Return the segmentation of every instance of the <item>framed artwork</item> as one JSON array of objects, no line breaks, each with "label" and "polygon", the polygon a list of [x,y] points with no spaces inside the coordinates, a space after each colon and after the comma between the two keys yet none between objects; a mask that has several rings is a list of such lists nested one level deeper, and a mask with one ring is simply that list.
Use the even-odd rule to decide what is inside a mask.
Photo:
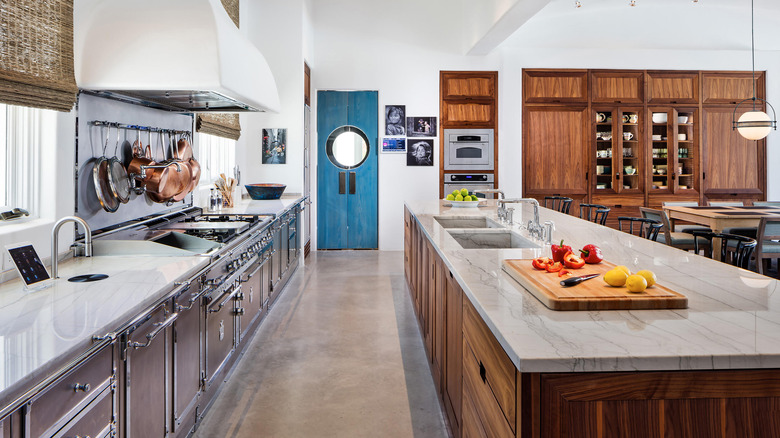
[{"label": "framed artwork", "polygon": [[406,111],[405,110],[405,105],[385,105],[385,122],[386,130],[385,135],[402,136],[406,133],[404,125]]},{"label": "framed artwork", "polygon": [[433,139],[408,139],[407,158],[407,166],[433,166]]},{"label": "framed artwork", "polygon": [[286,128],[276,128],[274,129],[262,129],[262,164],[286,164]]},{"label": "framed artwork", "polygon": [[407,129],[407,137],[433,137],[437,136],[437,117],[406,117]]},{"label": "framed artwork", "polygon": [[406,153],[406,138],[383,138],[382,145],[382,153]]}]

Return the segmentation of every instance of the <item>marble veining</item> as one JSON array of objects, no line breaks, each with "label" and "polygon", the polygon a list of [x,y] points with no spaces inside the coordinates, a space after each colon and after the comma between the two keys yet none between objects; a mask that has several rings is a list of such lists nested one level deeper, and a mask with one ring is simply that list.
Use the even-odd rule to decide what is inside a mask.
[{"label": "marble veining", "polygon": [[[759,368],[780,368],[780,297],[777,280],[566,215],[544,208],[540,209],[541,221],[555,221],[554,243],[562,239],[576,249],[590,243],[600,246],[609,262],[628,265],[631,270],[652,269],[661,283],[688,297],[690,308],[671,310],[597,311],[554,311],[547,308],[500,268],[502,260],[510,258],[529,259],[550,253],[550,248],[537,241],[538,248],[484,249],[466,249],[433,217],[460,216],[486,216],[496,221],[495,209],[451,209],[439,201],[407,203],[455,278],[520,371],[531,372],[561,372]],[[534,216],[531,207],[516,205],[515,223],[525,223]],[[515,225],[510,229],[529,239],[528,234],[521,226]],[[486,230],[463,230],[467,234]]]}]

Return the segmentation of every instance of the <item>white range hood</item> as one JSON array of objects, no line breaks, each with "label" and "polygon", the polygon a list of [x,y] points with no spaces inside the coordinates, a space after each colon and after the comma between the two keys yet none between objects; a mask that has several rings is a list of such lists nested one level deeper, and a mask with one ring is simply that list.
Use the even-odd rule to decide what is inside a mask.
[{"label": "white range hood", "polygon": [[75,71],[78,88],[95,94],[171,111],[192,112],[280,111],[280,105],[276,83],[265,59],[255,46],[237,29],[218,0],[104,0],[94,2],[87,8],[77,9],[75,24]]}]

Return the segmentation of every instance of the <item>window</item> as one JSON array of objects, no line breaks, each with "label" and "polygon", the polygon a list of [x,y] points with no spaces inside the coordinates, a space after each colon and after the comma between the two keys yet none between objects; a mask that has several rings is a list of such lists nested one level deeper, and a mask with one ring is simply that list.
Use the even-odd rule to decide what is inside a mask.
[{"label": "window", "polygon": [[32,217],[40,217],[40,208],[42,148],[42,134],[44,126],[49,126],[54,117],[51,111],[10,105],[0,104],[0,183],[0,206],[7,206],[11,208],[20,208],[28,211]]},{"label": "window", "polygon": [[201,173],[200,186],[208,186],[213,187],[213,183],[219,178],[222,172],[227,176],[233,176],[233,171],[236,164],[235,152],[237,142],[234,140],[202,133],[198,133],[198,137],[199,155],[198,160],[201,166]]}]

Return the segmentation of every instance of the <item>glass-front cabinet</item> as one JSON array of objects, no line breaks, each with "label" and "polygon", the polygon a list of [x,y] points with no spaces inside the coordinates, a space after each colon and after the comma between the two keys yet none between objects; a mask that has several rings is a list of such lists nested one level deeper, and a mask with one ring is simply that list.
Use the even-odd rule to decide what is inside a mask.
[{"label": "glass-front cabinet", "polygon": [[593,133],[595,141],[595,169],[591,169],[595,175],[594,194],[627,193],[642,193],[644,184],[643,141],[643,110],[634,108],[596,107],[594,111],[595,115],[595,132]]},{"label": "glass-front cabinet", "polygon": [[650,133],[651,149],[649,176],[648,181],[650,195],[666,193],[695,195],[698,190],[697,186],[699,143],[697,126],[698,118],[698,110],[694,108],[666,108],[656,107],[649,110],[651,131]]}]

